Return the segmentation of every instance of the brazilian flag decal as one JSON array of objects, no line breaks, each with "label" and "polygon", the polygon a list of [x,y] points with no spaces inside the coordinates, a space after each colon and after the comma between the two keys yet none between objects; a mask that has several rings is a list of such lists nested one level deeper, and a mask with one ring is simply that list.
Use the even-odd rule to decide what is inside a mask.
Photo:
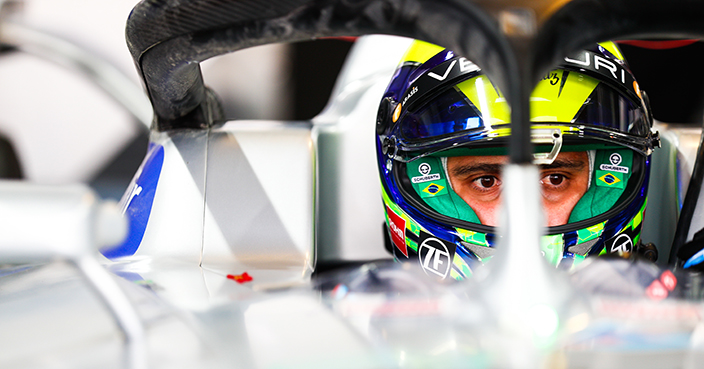
[{"label": "brazilian flag decal", "polygon": [[604,187],[624,189],[625,181],[624,183],[623,173],[615,172],[608,171],[596,170],[596,182],[597,186]]},{"label": "brazilian flag decal", "polygon": [[420,193],[421,197],[425,198],[429,197],[433,197],[448,194],[446,180],[442,179],[440,180],[432,181],[427,183],[423,183],[424,187],[422,187]]}]

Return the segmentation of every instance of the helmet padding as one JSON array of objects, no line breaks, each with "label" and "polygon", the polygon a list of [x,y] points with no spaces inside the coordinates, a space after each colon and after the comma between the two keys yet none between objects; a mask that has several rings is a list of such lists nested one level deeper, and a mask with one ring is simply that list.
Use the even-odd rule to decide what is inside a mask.
[{"label": "helmet padding", "polygon": [[[568,223],[573,223],[588,219],[601,214],[611,209],[616,203],[623,193],[633,170],[633,151],[629,149],[602,149],[596,151],[594,167],[591,177],[591,182],[589,188],[572,210]],[[612,170],[602,170],[610,167],[621,168],[627,168],[627,173],[619,172]],[[621,158],[617,164],[609,158]]]},{"label": "helmet padding", "polygon": [[[614,206],[623,193],[632,173],[633,151],[628,149],[601,149],[594,152],[594,164],[590,166],[591,171],[588,189],[571,212],[568,223],[573,223],[592,218],[609,210]],[[424,202],[434,210],[443,215],[473,223],[480,224],[479,219],[474,210],[453,190],[440,157],[424,157],[407,164],[407,173],[414,189]]]},{"label": "helmet padding", "polygon": [[[424,157],[407,164],[407,173],[412,183],[413,188],[426,204],[439,213],[450,217],[463,220],[474,223],[480,223],[479,218],[471,207],[452,189],[440,159],[439,157]],[[433,184],[437,186],[442,187],[434,194],[427,190]],[[437,178],[432,180],[418,181],[426,178]],[[426,174],[421,173],[421,169],[427,170]]]}]

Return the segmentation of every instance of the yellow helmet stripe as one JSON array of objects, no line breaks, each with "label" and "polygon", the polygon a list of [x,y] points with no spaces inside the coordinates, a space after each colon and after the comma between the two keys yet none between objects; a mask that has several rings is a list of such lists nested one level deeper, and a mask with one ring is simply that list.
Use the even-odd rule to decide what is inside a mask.
[{"label": "yellow helmet stripe", "polygon": [[460,90],[480,111],[485,125],[489,124],[493,125],[510,122],[510,108],[505,99],[495,87],[494,87],[486,76],[482,75],[471,78],[456,85],[456,88]]},{"label": "yellow helmet stripe", "polygon": [[611,41],[607,41],[609,42],[604,42],[598,43],[599,45],[603,47],[610,52],[615,56],[621,61],[624,61],[625,59],[617,45],[613,42]]},{"label": "yellow helmet stripe", "polygon": [[596,87],[598,85],[598,81],[590,77],[574,72],[567,73],[563,70],[557,70],[548,73],[547,77],[538,83],[531,96],[531,121],[548,122],[571,122],[575,117],[587,99]]},{"label": "yellow helmet stripe", "polygon": [[[531,121],[542,122],[571,122],[577,114],[586,100],[600,82],[590,77],[576,72],[566,73],[562,70],[556,70],[551,72],[542,80],[538,83],[531,96]],[[485,124],[495,125],[510,122],[510,108],[505,99],[494,87],[485,76],[476,76],[460,83],[455,87],[460,91],[479,109]]]},{"label": "yellow helmet stripe", "polygon": [[414,40],[413,42],[402,59],[402,63],[409,62],[424,63],[444,49],[443,47],[418,40]]}]

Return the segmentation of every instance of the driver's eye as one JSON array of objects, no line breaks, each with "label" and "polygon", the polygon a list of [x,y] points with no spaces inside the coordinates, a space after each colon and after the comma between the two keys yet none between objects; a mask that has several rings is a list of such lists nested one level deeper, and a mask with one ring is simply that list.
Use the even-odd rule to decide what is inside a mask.
[{"label": "driver's eye", "polygon": [[550,174],[548,177],[548,181],[549,181],[551,185],[557,186],[561,184],[564,180],[564,176],[559,174]]},{"label": "driver's eye", "polygon": [[496,181],[496,179],[495,177],[487,176],[485,177],[481,177],[480,180],[480,185],[485,188],[489,188],[495,185]]}]

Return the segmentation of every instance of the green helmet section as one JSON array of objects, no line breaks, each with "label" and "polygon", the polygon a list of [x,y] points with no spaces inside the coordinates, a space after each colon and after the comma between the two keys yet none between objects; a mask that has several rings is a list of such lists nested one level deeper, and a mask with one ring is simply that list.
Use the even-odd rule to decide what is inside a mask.
[{"label": "green helmet section", "polygon": [[569,219],[568,223],[573,223],[588,219],[604,213],[612,208],[624,192],[632,172],[633,158],[633,151],[628,149],[613,149],[611,150],[597,150],[595,156],[590,185],[587,191],[573,209]]},{"label": "green helmet section", "polygon": [[424,157],[407,164],[407,173],[413,184],[413,188],[422,200],[434,210],[441,214],[451,217],[468,221],[474,223],[480,223],[479,218],[471,207],[458,195],[452,189],[443,166],[441,158],[435,157]]},{"label": "green helmet section", "polygon": [[[628,149],[603,149],[595,150],[594,161],[589,188],[571,212],[568,223],[573,223],[592,218],[604,213],[612,208],[623,194],[632,173],[633,159],[633,151]],[[450,217],[478,224],[480,223],[479,218],[471,207],[453,190],[440,157],[424,157],[407,164],[407,173],[412,182],[415,192],[426,204],[439,213]]]}]

